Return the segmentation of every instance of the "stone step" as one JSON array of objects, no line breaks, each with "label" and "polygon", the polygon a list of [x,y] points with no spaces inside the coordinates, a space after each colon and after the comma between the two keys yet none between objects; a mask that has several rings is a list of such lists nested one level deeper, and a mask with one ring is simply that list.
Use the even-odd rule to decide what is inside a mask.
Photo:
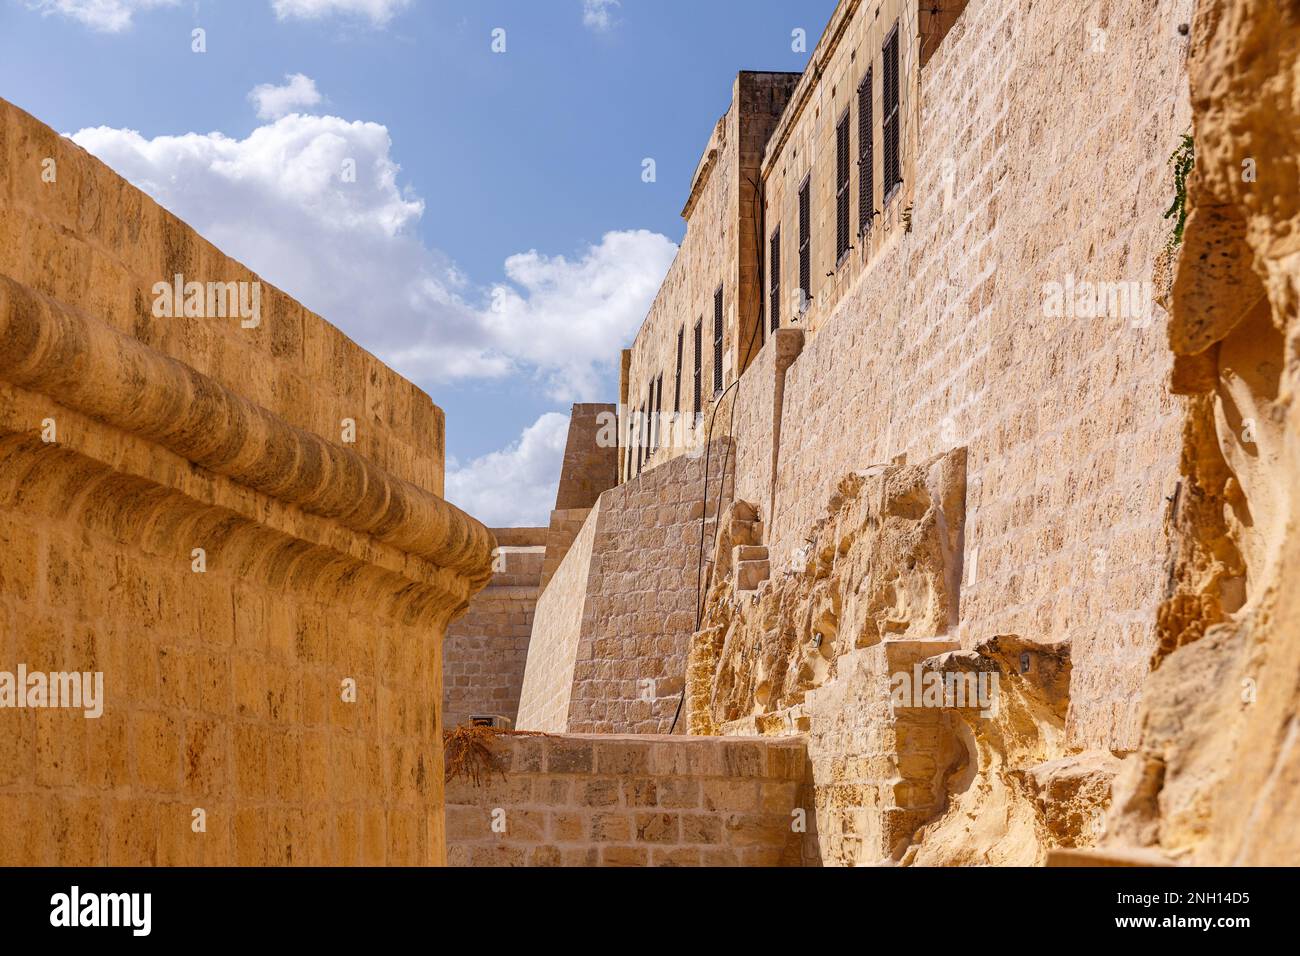
[{"label": "stone step", "polygon": [[750,591],[755,589],[770,577],[770,564],[768,560],[751,560],[736,562],[736,591]]},{"label": "stone step", "polygon": [[736,563],[752,561],[767,561],[769,556],[767,547],[762,545],[744,544],[734,548],[734,554],[733,559]]}]

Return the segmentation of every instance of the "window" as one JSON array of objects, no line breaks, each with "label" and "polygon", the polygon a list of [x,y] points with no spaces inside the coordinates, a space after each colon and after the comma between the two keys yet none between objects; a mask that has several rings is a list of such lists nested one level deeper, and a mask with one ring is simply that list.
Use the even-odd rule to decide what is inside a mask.
[{"label": "window", "polygon": [[715,292],[714,301],[714,329],[713,352],[713,383],[715,396],[722,392],[723,340],[723,290],[720,286]]},{"label": "window", "polygon": [[799,291],[800,311],[806,308],[811,296],[810,282],[811,274],[810,245],[810,179],[806,177],[798,192],[799,252]]},{"label": "window", "polygon": [[655,381],[654,388],[655,401],[654,406],[654,415],[652,435],[652,450],[657,450],[661,446],[663,383],[663,376],[660,372]]},{"label": "window", "polygon": [[770,242],[770,296],[771,328],[774,333],[780,326],[780,227],[773,232]]},{"label": "window", "polygon": [[698,420],[702,410],[702,318],[695,323],[694,334],[694,414]]},{"label": "window", "polygon": [[883,163],[883,189],[886,202],[891,198],[901,180],[900,141],[900,131],[899,41],[898,25],[895,25],[883,47],[883,103],[882,136],[884,150]]},{"label": "window", "polygon": [[646,401],[646,409],[647,413],[645,438],[646,442],[646,456],[647,462],[654,451],[654,423],[653,412],[655,400],[655,379],[651,378]]},{"label": "window", "polygon": [[674,413],[680,413],[681,409],[681,383],[683,359],[684,339],[684,325],[679,331],[677,339],[676,362],[675,392],[674,401]]},{"label": "window", "polygon": [[874,132],[872,95],[873,91],[873,69],[869,68],[858,91],[859,135],[859,185],[858,198],[859,204],[858,227],[859,235],[865,235],[871,227],[874,210]]},{"label": "window", "polygon": [[836,126],[836,266],[842,261],[850,247],[849,235],[850,229],[849,209],[850,161],[849,113],[847,109]]},{"label": "window", "polygon": [[644,457],[644,447],[642,430],[644,421],[644,408],[638,410],[637,417],[636,433],[637,437],[636,441],[637,455],[636,474],[640,476]]}]

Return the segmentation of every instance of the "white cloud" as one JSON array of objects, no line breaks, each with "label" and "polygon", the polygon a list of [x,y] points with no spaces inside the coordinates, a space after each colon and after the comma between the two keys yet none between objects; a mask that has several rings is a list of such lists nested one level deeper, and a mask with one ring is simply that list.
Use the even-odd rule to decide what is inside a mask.
[{"label": "white cloud", "polygon": [[318,105],[323,99],[316,87],[314,80],[301,73],[285,74],[285,84],[281,86],[270,84],[259,84],[248,94],[249,100],[256,106],[258,118],[274,120],[301,109]]},{"label": "white cloud", "polygon": [[177,5],[180,0],[28,0],[28,6],[44,15],[58,14],[77,20],[89,28],[103,32],[119,32],[130,26],[134,13],[160,7]]},{"label": "white cloud", "polygon": [[395,15],[409,6],[411,0],[272,0],[272,7],[278,19],[319,19],[333,15],[340,15],[367,18],[376,26],[384,26]]},{"label": "white cloud", "polygon": [[554,504],[566,442],[569,419],[566,415],[550,412],[541,416],[523,431],[520,438],[505,448],[478,458],[461,467],[454,461],[449,461],[446,479],[446,498],[490,527],[546,526]]},{"label": "white cloud", "polygon": [[619,0],[583,0],[583,24],[591,30],[604,31],[609,30],[613,23],[612,14],[612,8],[620,6]]},{"label": "white cloud", "polygon": [[[427,387],[455,380],[499,378],[509,374],[538,376],[556,401],[608,400],[617,355],[645,316],[676,249],[670,239],[645,231],[610,232],[573,258],[530,251],[506,259],[505,281],[490,290],[472,286],[448,255],[424,245],[415,231],[426,207],[420,197],[400,187],[388,131],[382,124],[292,113],[257,128],[242,140],[216,132],[145,138],[136,131],[103,127],[80,130],[72,138],[163,204],[223,250],[334,323],[403,374]],[[355,182],[342,181],[347,163],[355,164]]]},{"label": "white cloud", "polygon": [[546,372],[549,395],[558,400],[592,400],[601,397],[601,378],[646,315],[677,250],[673,242],[662,235],[644,230],[607,232],[598,244],[590,247],[574,262],[563,256],[546,256],[534,250],[510,256],[504,264],[508,282],[493,287],[490,306],[482,313],[483,323],[497,341],[517,358]]}]

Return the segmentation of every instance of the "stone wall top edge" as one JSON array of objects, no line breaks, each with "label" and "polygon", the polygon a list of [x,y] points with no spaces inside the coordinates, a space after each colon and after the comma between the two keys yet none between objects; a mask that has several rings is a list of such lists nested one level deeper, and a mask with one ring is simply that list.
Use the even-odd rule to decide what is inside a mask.
[{"label": "stone wall top edge", "polygon": [[158,352],[97,319],[0,275],[0,376],[18,386],[39,392],[80,413],[160,446],[234,482],[458,572],[480,586],[490,578],[493,537],[486,527],[432,492],[397,477],[373,461],[292,424],[173,357]]},{"label": "stone wall top edge", "polygon": [[[336,343],[336,347],[358,356],[367,374],[380,377],[383,388],[394,394],[399,390],[408,391],[428,406],[429,412],[439,424],[437,444],[441,443],[441,422],[445,421],[445,411],[424,389],[395,370],[325,317],[305,306],[296,298],[214,244],[188,223],[127,180],[101,159],[66,136],[61,135],[18,105],[0,95],[0,124],[7,113],[14,117],[23,135],[48,135],[56,150],[76,158],[80,173],[94,181],[83,193],[93,197],[112,194],[105,187],[130,190],[142,206],[155,211],[162,221],[171,224],[193,239],[198,246],[231,263],[234,268],[254,280],[263,288],[265,298],[280,298],[297,311],[304,326],[313,326]],[[414,433],[402,437],[417,442],[423,436]],[[51,220],[56,227],[66,228],[65,224]],[[60,164],[66,157],[59,155]],[[237,277],[223,276],[223,280]]]},{"label": "stone wall top edge", "polygon": [[545,546],[549,527],[518,527],[500,528],[494,527],[490,529],[496,540],[499,547],[526,547]]}]

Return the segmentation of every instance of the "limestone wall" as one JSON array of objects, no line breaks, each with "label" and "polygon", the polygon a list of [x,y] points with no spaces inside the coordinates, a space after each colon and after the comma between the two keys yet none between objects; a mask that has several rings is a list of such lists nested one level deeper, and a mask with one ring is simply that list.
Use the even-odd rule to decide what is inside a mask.
[{"label": "limestone wall", "polygon": [[1300,856],[1300,833],[1294,824],[1300,800],[1300,608],[1294,583],[1297,557],[1296,504],[1300,497],[1300,412],[1295,401],[1300,330],[1300,260],[1295,239],[1300,218],[1300,95],[1300,14],[1295,5],[1253,0],[1198,0],[1191,28],[1190,86],[1194,113],[1195,168],[1188,184],[1189,217],[1173,283],[1168,345],[1175,358],[1174,384],[1186,397],[1181,491],[1173,517],[1177,532],[1168,592],[1158,611],[1160,639],[1144,695],[1141,743],[1119,778],[1105,847],[1112,853],[1136,847],[1184,865],[1294,866]]},{"label": "limestone wall", "polygon": [[[243,328],[239,317],[155,318],[152,306],[158,282],[258,281],[80,148],[0,100],[0,670],[102,673],[103,713],[96,719],[70,708],[0,708],[0,864],[431,864],[443,860],[442,769],[437,701],[445,624],[489,578],[492,540],[488,530],[442,500],[442,414],[428,398],[284,294],[262,282],[260,322]],[[340,425],[345,417],[355,424],[354,443]]]},{"label": "limestone wall", "polygon": [[[679,458],[604,493],[539,600],[530,646],[518,728],[551,732],[652,733],[669,731],[681,697],[689,639],[694,630],[702,515],[706,558],[710,552],[716,496],[729,497],[736,459],[727,441],[712,443],[707,456]],[[706,463],[711,477],[707,516],[703,495]]]},{"label": "limestone wall", "polygon": [[521,729],[558,733],[567,729],[577,650],[585,617],[585,609],[588,598],[593,548],[600,511],[600,502],[591,510],[560,565],[547,584],[537,602],[529,644],[516,726]]},{"label": "limestone wall", "polygon": [[562,511],[590,508],[602,492],[617,483],[617,437],[616,406],[612,404],[589,403],[572,405],[564,457],[556,497],[555,510]]},{"label": "limestone wall", "polygon": [[[687,651],[696,622],[697,583],[703,515],[704,548],[707,556],[718,494],[725,501],[730,495],[735,458],[728,442],[718,441],[708,447],[709,456],[682,457],[605,493],[600,501],[581,636],[577,649],[567,731],[579,733],[668,733],[683,691]],[[707,465],[709,477],[709,503],[703,501]]]},{"label": "limestone wall", "polygon": [[467,612],[448,627],[443,654],[443,725],[449,728],[467,722],[472,716],[503,717],[512,724],[517,718],[523,677],[536,602],[540,593],[547,529],[537,528],[493,529],[499,545],[494,553],[494,572],[490,584],[473,599]]},{"label": "limestone wall", "polygon": [[455,866],[752,866],[800,865],[806,857],[816,862],[816,835],[811,812],[803,811],[806,769],[805,744],[799,739],[690,738],[657,736],[566,735],[549,737],[502,737],[493,742],[493,765],[479,786],[462,777],[448,783],[448,864]]},{"label": "limestone wall", "polygon": [[[774,277],[780,292],[778,321],[782,328],[820,329],[877,256],[897,242],[904,214],[915,202],[918,112],[916,108],[920,44],[932,27],[926,4],[910,0],[842,0],[822,35],[776,129],[772,133],[762,159],[765,231],[761,269],[770,269],[772,236],[780,230],[780,270],[776,276],[767,275],[769,299]],[[896,30],[899,41],[899,131],[901,184],[887,190],[884,167],[884,85],[883,44]],[[859,161],[862,135],[858,91],[871,69],[873,151],[870,172],[874,190],[865,230],[860,229],[860,181],[867,169]],[[837,125],[847,117],[849,130],[848,199],[848,251],[837,257]],[[810,218],[809,287],[800,300],[799,189],[807,182]],[[962,6],[961,0],[943,4],[951,10]],[[946,91],[943,100],[953,100],[953,91]]]},{"label": "limestone wall", "polygon": [[[1156,303],[1146,319],[1046,317],[1044,303],[1047,283],[1150,281],[1171,226],[1163,217],[1174,190],[1167,161],[1188,121],[1183,60],[1187,43],[1176,30],[1189,4],[1029,4],[1007,0],[972,0],[919,73],[913,101],[903,106],[916,117],[916,168],[910,230],[897,216],[877,221],[868,258],[859,278],[817,297],[822,314],[786,376],[772,514],[763,514],[775,574],[789,564],[844,476],[905,454],[914,461],[962,444],[969,449],[969,486],[961,612],[961,640],[968,647],[1001,632],[1072,641],[1075,668],[1068,736],[1074,746],[1133,747],[1138,699],[1155,633],[1149,610],[1159,599],[1165,578],[1167,503],[1176,479],[1179,421],[1162,342],[1164,311]],[[821,78],[824,125],[835,87],[850,85],[865,63]],[[757,434],[737,427],[741,446],[769,441],[761,424]],[[808,137],[818,129],[815,111],[804,110]],[[773,145],[766,165],[779,169],[784,157]],[[1094,49],[1094,26],[1106,32],[1102,49]],[[824,245],[835,238],[829,226],[815,236]],[[747,430],[754,416],[737,414]]]}]

